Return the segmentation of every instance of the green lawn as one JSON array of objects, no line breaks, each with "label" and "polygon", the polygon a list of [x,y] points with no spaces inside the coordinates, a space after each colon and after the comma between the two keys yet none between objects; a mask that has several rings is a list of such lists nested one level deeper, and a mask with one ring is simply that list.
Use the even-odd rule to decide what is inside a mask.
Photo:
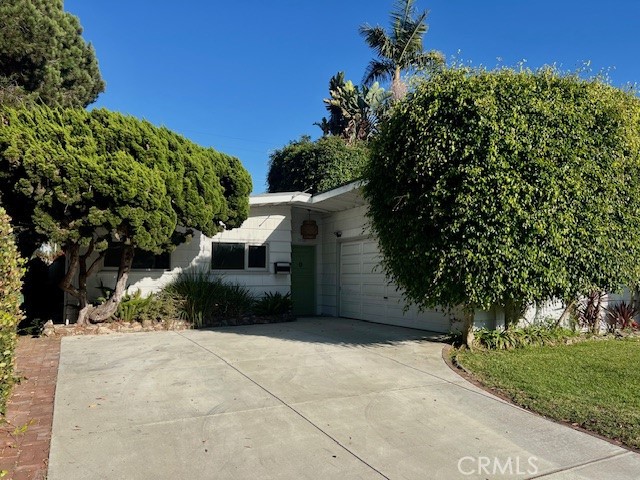
[{"label": "green lawn", "polygon": [[508,351],[461,351],[456,354],[457,360],[464,368],[471,372],[484,384],[498,390],[512,399],[515,403],[549,417],[577,424],[589,430],[620,441],[631,447],[640,448],[640,341],[631,339],[613,340],[592,340],[570,345],[547,347],[531,347]]}]

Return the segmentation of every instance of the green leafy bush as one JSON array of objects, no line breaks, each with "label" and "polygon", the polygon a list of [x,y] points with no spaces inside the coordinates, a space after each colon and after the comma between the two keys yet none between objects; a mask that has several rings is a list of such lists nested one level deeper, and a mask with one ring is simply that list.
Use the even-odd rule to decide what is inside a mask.
[{"label": "green leafy bush", "polygon": [[142,297],[140,289],[133,294],[126,294],[118,306],[116,312],[113,316],[113,318],[126,322],[131,322],[139,320],[151,304],[153,300],[152,296]]},{"label": "green leafy bush", "polygon": [[[164,290],[151,294],[143,298],[139,289],[133,294],[126,294],[111,319],[127,322],[143,322],[147,321],[156,322],[164,322],[176,320],[182,316],[179,309],[180,302],[176,295],[170,293]],[[103,296],[98,299],[101,302],[108,300],[115,290],[101,283],[98,288],[102,291]]]},{"label": "green leafy bush", "polygon": [[164,291],[150,295],[151,302],[138,314],[137,320],[141,322],[147,321],[156,322],[169,322],[180,318],[179,300],[173,296]]},{"label": "green leafy bush", "polygon": [[519,328],[514,328],[502,330],[497,330],[481,329],[476,332],[476,343],[481,347],[492,350],[502,350],[526,347],[527,346],[535,346],[552,345],[564,343],[569,339],[578,335],[573,331],[568,329],[557,327],[551,327],[544,325],[536,325]]},{"label": "green leafy bush", "polygon": [[332,136],[321,138],[314,142],[308,137],[304,137],[278,150],[271,154],[268,175],[268,192],[305,191],[311,193],[323,192],[361,178],[365,166],[369,157],[369,151],[365,144],[358,142],[348,146],[342,138]]},{"label": "green leafy bush", "polygon": [[9,217],[0,206],[0,413],[5,414],[5,403],[13,383],[14,352],[16,341],[16,330],[18,322],[24,317],[20,309],[21,297],[22,277],[24,273],[24,261],[19,257],[15,243]]},{"label": "green leafy bush", "polygon": [[[171,252],[176,245],[188,240],[195,229],[210,237],[225,229],[238,228],[247,217],[249,209],[250,176],[238,159],[195,144],[175,133],[129,116],[105,110],[55,109],[42,106],[16,109],[0,106],[0,192],[6,209],[16,224],[24,227],[22,238],[23,251],[31,253],[40,242],[47,241],[58,244],[65,253],[68,268],[61,284],[66,293],[76,298],[79,305],[78,323],[106,321],[114,314],[123,295],[136,250],[157,254]],[[110,241],[115,236],[121,243],[121,265],[116,276],[115,291],[108,301],[98,305],[90,304],[86,287],[89,277],[97,271]]]},{"label": "green leafy bush", "polygon": [[265,292],[265,295],[256,302],[253,308],[253,312],[258,315],[279,315],[291,312],[293,306],[290,293],[284,295],[279,292],[271,293],[273,292]]},{"label": "green leafy bush", "polygon": [[493,71],[453,67],[433,75],[395,106],[373,141],[365,175],[368,182],[364,187],[372,229],[378,238],[385,272],[406,294],[409,300],[424,308],[445,307],[465,312],[465,334],[471,331],[473,312],[503,306],[509,325],[514,323],[522,306],[555,298],[568,299],[587,294],[595,288],[613,292],[640,279],[640,174],[640,99],[632,92],[617,89],[599,79],[585,79],[546,68],[538,71],[505,69]]},{"label": "green leafy bush", "polygon": [[254,296],[244,285],[227,283],[219,279],[220,285],[217,292],[218,298],[218,302],[216,310],[216,316],[221,317],[238,317],[250,312],[255,302]]},{"label": "green leafy bush", "polygon": [[224,282],[220,277],[211,278],[210,274],[205,271],[192,271],[188,272],[181,272],[163,291],[176,299],[181,317],[190,322],[198,328],[215,324],[217,320],[224,318],[238,317],[250,311],[254,302],[254,298],[248,289],[241,285]]}]

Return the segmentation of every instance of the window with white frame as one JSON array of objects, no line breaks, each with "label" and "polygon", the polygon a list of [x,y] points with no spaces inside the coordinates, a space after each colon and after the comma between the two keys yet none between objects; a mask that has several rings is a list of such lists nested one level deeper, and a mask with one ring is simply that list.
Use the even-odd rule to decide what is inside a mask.
[{"label": "window with white frame", "polygon": [[266,270],[268,265],[267,260],[267,244],[261,244],[233,243],[223,242],[212,242],[212,253],[211,268],[214,270]]}]

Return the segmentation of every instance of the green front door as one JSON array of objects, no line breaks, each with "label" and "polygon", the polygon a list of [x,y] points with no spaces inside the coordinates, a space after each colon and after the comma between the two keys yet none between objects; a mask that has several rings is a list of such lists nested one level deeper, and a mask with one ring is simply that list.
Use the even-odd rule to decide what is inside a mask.
[{"label": "green front door", "polygon": [[294,315],[315,315],[315,246],[302,246],[292,245],[291,280],[291,294],[293,305],[293,311]]}]

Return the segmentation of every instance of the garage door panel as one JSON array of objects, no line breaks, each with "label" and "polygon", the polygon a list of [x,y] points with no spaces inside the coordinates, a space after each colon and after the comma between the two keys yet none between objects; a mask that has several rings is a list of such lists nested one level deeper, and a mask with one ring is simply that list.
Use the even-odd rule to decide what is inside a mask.
[{"label": "garage door panel", "polygon": [[375,285],[376,290],[381,297],[385,297],[386,295],[386,291],[385,286],[382,282],[371,281],[371,279],[367,279],[366,281],[362,282],[362,285],[366,285],[369,287],[374,287]]},{"label": "garage door panel", "polygon": [[362,273],[365,280],[370,281],[374,281],[385,285],[388,283],[386,275],[382,271],[378,269],[372,268],[367,268],[367,266],[363,266],[363,270]]},{"label": "garage door panel", "polygon": [[358,242],[359,243],[346,243],[342,244],[342,253],[343,257],[347,257],[350,255],[360,255],[362,251],[362,244]]},{"label": "garage door panel", "polygon": [[341,315],[348,318],[359,318],[361,314],[359,307],[360,306],[354,305],[349,305],[347,304],[341,307],[343,312],[345,312]]},{"label": "garage door panel", "polygon": [[362,248],[362,252],[366,254],[371,253],[375,253],[373,254],[379,255],[379,250],[376,242],[369,240],[363,242]]},{"label": "garage door panel", "polygon": [[372,303],[362,303],[362,313],[366,315],[377,317],[386,317],[384,309],[382,304],[376,305]]},{"label": "garage door panel", "polygon": [[380,265],[381,256],[375,242],[370,240],[347,242],[341,244],[340,253],[340,315],[347,317],[394,325],[438,331],[448,331],[448,317],[442,312],[431,310],[420,313],[414,305],[405,313],[402,292],[393,284],[389,282]]},{"label": "garage door panel", "polygon": [[380,298],[385,297],[385,289],[384,285],[377,284],[362,284],[362,293],[365,295],[376,296]]},{"label": "garage door panel", "polygon": [[379,265],[381,259],[379,254],[377,253],[365,253],[361,255],[362,263],[368,265],[376,266]]},{"label": "garage door panel", "polygon": [[341,281],[342,285],[353,285],[357,284],[360,285],[362,284],[361,275],[356,273],[357,274],[345,274],[341,276]]},{"label": "garage door panel", "polygon": [[341,288],[341,297],[343,297],[344,301],[348,301],[352,303],[356,302],[360,302],[361,292],[361,285],[343,285]]},{"label": "garage door panel", "polygon": [[362,272],[362,268],[360,264],[343,264],[342,269],[342,273],[343,275],[356,274],[361,274]]},{"label": "garage door panel", "polygon": [[385,290],[385,295],[389,300],[391,303],[396,304],[401,303],[404,307],[404,300],[402,294],[393,290],[390,292],[388,286]]},{"label": "garage door panel", "polygon": [[372,274],[384,274],[383,270],[380,267],[378,263],[363,263],[362,265],[362,269],[363,273]]},{"label": "garage door panel", "polygon": [[404,307],[394,302],[387,305],[387,315],[391,317],[400,318],[411,318],[415,316],[409,311],[405,313],[404,311]]}]

